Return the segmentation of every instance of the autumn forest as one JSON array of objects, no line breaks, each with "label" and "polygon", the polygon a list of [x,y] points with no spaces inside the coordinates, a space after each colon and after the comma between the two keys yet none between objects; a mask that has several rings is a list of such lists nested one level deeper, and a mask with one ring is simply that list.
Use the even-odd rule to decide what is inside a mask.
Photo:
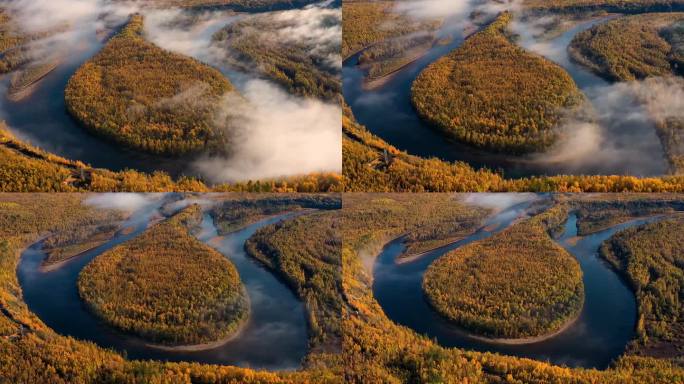
[{"label": "autumn forest", "polygon": [[0,0],[0,384],[66,383],[301,384],[643,384],[684,383],[684,0]]}]

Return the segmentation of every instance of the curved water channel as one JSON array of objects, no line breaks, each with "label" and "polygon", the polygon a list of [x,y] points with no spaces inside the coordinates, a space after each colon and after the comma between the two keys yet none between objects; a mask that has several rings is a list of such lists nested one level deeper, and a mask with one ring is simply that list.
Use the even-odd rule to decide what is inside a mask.
[{"label": "curved water channel", "polygon": [[[165,171],[173,177],[183,175],[201,177],[200,171],[191,165],[202,154],[177,157],[169,157],[144,153],[130,149],[89,132],[67,112],[64,98],[65,88],[70,78],[80,66],[98,52],[106,42],[100,39],[93,29],[92,33],[82,33],[78,42],[70,46],[68,54],[63,56],[58,66],[33,87],[33,91],[20,101],[12,101],[4,95],[0,98],[0,119],[5,121],[14,134],[29,143],[47,151],[71,160],[78,160],[97,168],[104,168],[115,171],[133,169],[150,173],[154,171]],[[301,8],[313,3],[309,0],[296,0],[286,3],[247,10],[240,6],[210,6],[197,10],[201,12],[220,12],[228,10],[251,14]],[[218,69],[239,89],[249,75],[227,67]],[[4,94],[9,85],[11,74],[0,78],[0,89]],[[233,16],[220,19],[225,24],[218,24],[209,32],[214,31],[237,19]],[[339,1],[333,1],[325,6],[339,6]]]},{"label": "curved water channel", "polygon": [[494,343],[474,338],[433,310],[425,298],[422,289],[423,275],[430,264],[448,252],[472,242],[486,238],[506,228],[519,218],[526,217],[524,203],[506,210],[489,219],[483,228],[464,239],[429,252],[414,261],[397,263],[397,259],[405,250],[401,237],[386,245],[376,261],[374,272],[373,294],[389,318],[396,322],[437,341],[441,346],[493,352],[548,361],[555,364],[580,367],[605,368],[624,351],[625,346],[634,334],[637,313],[635,297],[624,281],[599,257],[598,252],[601,243],[620,230],[658,220],[658,216],[623,223],[584,237],[577,237],[577,217],[574,213],[570,214],[562,234],[556,241],[574,256],[582,267],[585,292],[585,303],[579,318],[559,334],[535,343],[516,345]]},{"label": "curved water channel", "polygon": [[125,353],[128,358],[176,361],[192,361],[204,363],[223,364],[273,370],[298,369],[307,351],[308,331],[304,305],[282,281],[247,255],[244,250],[244,243],[260,228],[293,217],[292,213],[265,219],[226,236],[219,236],[209,213],[205,215],[197,238],[213,247],[230,259],[236,267],[250,299],[250,318],[240,333],[225,344],[211,349],[198,351],[170,351],[149,346],[144,340],[121,332],[105,324],[88,310],[80,298],[77,289],[77,281],[80,271],[94,258],[115,246],[133,238],[143,232],[158,213],[156,205],[144,209],[134,215],[124,224],[123,228],[131,228],[133,232],[121,231],[106,243],[71,260],[54,271],[43,272],[40,267],[46,255],[41,249],[42,243],[38,242],[26,250],[22,255],[17,271],[24,299],[30,309],[47,325],[60,334],[94,342],[102,347],[109,348]]},{"label": "curved water channel", "polygon": [[[343,89],[345,100],[350,106],[358,122],[389,143],[411,154],[423,157],[435,157],[449,161],[463,161],[476,168],[484,167],[495,170],[502,170],[506,176],[515,178],[536,175],[577,174],[627,174],[641,176],[665,174],[667,168],[662,147],[651,120],[635,113],[644,109],[636,100],[626,100],[622,106],[603,106],[595,104],[611,100],[602,98],[609,94],[612,85],[581,66],[573,63],[568,59],[567,47],[576,34],[608,19],[604,18],[581,23],[557,37],[541,44],[536,41],[521,41],[522,45],[531,50],[538,46],[545,49],[537,51],[565,68],[598,111],[598,123],[605,141],[600,148],[607,147],[614,150],[599,161],[580,163],[541,155],[517,156],[485,151],[449,139],[420,118],[411,104],[411,87],[414,80],[426,67],[462,44],[464,39],[460,31],[440,31],[440,35],[452,36],[452,41],[446,45],[435,45],[427,54],[388,77],[384,84],[371,90],[363,89],[364,70],[357,65],[361,52],[346,59],[343,64]],[[449,28],[449,20],[444,24]]]}]

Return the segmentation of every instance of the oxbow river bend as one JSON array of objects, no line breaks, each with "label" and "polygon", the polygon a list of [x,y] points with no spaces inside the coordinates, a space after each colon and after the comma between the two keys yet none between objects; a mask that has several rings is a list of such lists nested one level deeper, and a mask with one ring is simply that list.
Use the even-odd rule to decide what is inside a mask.
[{"label": "oxbow river bend", "polygon": [[[93,134],[88,131],[68,113],[64,99],[66,84],[80,66],[102,49],[108,38],[118,31],[121,25],[104,36],[96,33],[95,28],[91,31],[79,32],[80,38],[70,46],[68,54],[60,54],[58,66],[35,85],[31,93],[17,102],[4,96],[0,97],[0,108],[2,118],[16,136],[42,149],[71,160],[78,160],[97,168],[103,168],[115,171],[130,169],[146,172],[163,171],[174,177],[183,175],[200,177],[205,176],[192,165],[202,154],[171,157],[150,154],[132,150]],[[218,21],[196,38],[195,45],[201,49],[208,45],[214,32],[236,20],[243,14],[248,13],[252,14],[302,8],[314,3],[308,0],[294,0],[286,3],[247,9],[239,5],[209,6],[195,10],[203,14],[215,13]],[[234,68],[227,65],[218,69],[240,90],[247,79],[254,77],[253,74],[239,72]],[[9,86],[11,75],[0,76],[0,89],[5,93]],[[322,6],[339,7],[341,3],[336,1],[320,3]],[[229,10],[239,12],[237,16],[221,13]]]},{"label": "oxbow river bend", "polygon": [[23,252],[17,271],[24,299],[30,309],[46,324],[60,334],[94,342],[100,346],[126,353],[127,358],[178,361],[189,361],[240,366],[273,370],[289,370],[299,368],[307,351],[308,335],[307,323],[304,305],[282,281],[247,255],[244,250],[244,243],[260,228],[290,218],[295,214],[284,214],[263,220],[225,236],[219,236],[210,214],[204,216],[198,238],[216,249],[233,262],[247,291],[250,302],[250,317],[247,324],[239,334],[225,344],[211,349],[198,351],[167,351],[148,345],[144,340],[125,334],[106,325],[90,312],[80,298],[77,289],[77,281],[80,271],[93,259],[104,252],[142,233],[158,214],[158,204],[142,209],[123,224],[124,229],[108,242],[69,261],[57,269],[47,272],[41,270],[40,266],[46,255],[41,249],[43,242],[38,242]]},{"label": "oxbow river bend", "polygon": [[482,228],[466,238],[426,253],[421,257],[409,262],[397,263],[397,259],[404,251],[403,238],[399,238],[387,244],[379,256],[374,267],[373,293],[386,314],[392,320],[430,338],[435,339],[440,345],[519,356],[575,367],[605,368],[624,351],[625,346],[634,335],[637,314],[635,296],[626,284],[598,255],[599,245],[618,231],[660,219],[656,217],[633,220],[584,237],[577,237],[577,216],[573,212],[569,215],[562,235],[555,240],[573,255],[581,266],[585,291],[585,303],[579,318],[559,334],[535,343],[514,345],[495,343],[474,338],[437,313],[428,303],[422,290],[423,275],[430,264],[448,252],[472,242],[484,239],[503,230],[519,219],[526,217],[526,209],[529,203],[520,203],[489,218]]},{"label": "oxbow river bend", "polygon": [[447,21],[438,35],[452,39],[447,45],[436,44],[422,57],[391,75],[383,85],[372,89],[364,89],[364,70],[358,66],[360,52],[346,59],[343,64],[343,89],[345,100],[350,106],[357,121],[373,133],[398,148],[411,154],[429,158],[434,157],[449,161],[463,161],[476,168],[485,168],[504,171],[505,176],[514,178],[537,175],[576,174],[625,174],[641,176],[663,175],[667,168],[662,147],[656,134],[653,122],[647,118],[635,118],[637,112],[643,112],[644,107],[635,100],[627,100],[621,105],[607,105],[612,85],[569,59],[567,49],[575,34],[611,19],[607,17],[581,23],[549,41],[521,40],[521,45],[561,65],[571,76],[598,112],[597,120],[605,142],[601,145],[624,155],[611,159],[609,155],[599,161],[574,162],[554,160],[542,154],[523,156],[518,156],[489,152],[450,140],[419,117],[411,103],[411,86],[419,74],[432,63],[460,46],[464,41],[463,32],[455,29],[451,25],[463,25],[456,20]]}]

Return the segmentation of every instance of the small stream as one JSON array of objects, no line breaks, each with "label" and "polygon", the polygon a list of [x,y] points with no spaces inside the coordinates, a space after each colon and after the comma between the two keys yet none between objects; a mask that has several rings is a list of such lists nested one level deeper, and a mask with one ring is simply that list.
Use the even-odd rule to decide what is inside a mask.
[{"label": "small stream", "polygon": [[225,344],[212,349],[199,351],[168,351],[148,346],[142,339],[121,332],[105,324],[88,310],[79,297],[77,283],[79,272],[94,258],[115,246],[133,238],[143,232],[158,213],[159,204],[144,209],[133,215],[122,227],[134,229],[130,234],[119,233],[106,243],[71,260],[59,268],[50,272],[41,271],[40,266],[46,255],[41,249],[42,242],[36,243],[23,253],[17,271],[24,299],[30,309],[47,325],[60,334],[94,342],[102,347],[110,348],[126,354],[129,359],[148,359],[170,361],[188,361],[239,366],[273,370],[289,370],[299,368],[308,350],[308,330],[304,305],[280,279],[246,254],[244,250],[244,243],[260,228],[290,218],[294,214],[284,214],[260,221],[228,235],[219,237],[210,214],[205,214],[197,238],[218,250],[236,266],[250,299],[250,317],[247,324],[241,332]]},{"label": "small stream", "polygon": [[[462,240],[429,252],[415,261],[400,264],[396,263],[397,258],[406,250],[401,238],[388,243],[377,259],[374,269],[373,294],[390,319],[436,341],[442,346],[492,352],[530,358],[573,367],[605,368],[624,351],[626,345],[634,334],[637,311],[634,295],[625,283],[597,254],[601,243],[620,230],[657,220],[653,218],[630,221],[584,237],[577,237],[577,217],[573,212],[565,224],[564,233],[556,240],[575,257],[581,266],[585,290],[585,303],[578,320],[558,335],[536,343],[519,345],[505,345],[475,339],[436,312],[428,303],[422,290],[423,275],[429,265],[448,252],[475,241],[484,239],[510,226],[516,219],[525,217],[526,203],[508,209],[490,218],[483,227],[472,235]],[[485,228],[495,228],[488,232]]]},{"label": "small stream", "polygon": [[[515,178],[537,175],[576,174],[627,174],[640,176],[663,175],[667,168],[661,144],[655,133],[653,122],[649,119],[637,116],[637,112],[643,112],[643,106],[634,100],[628,100],[620,106],[607,106],[595,105],[599,113],[599,124],[604,132],[605,142],[600,146],[617,150],[612,159],[609,153],[599,161],[577,162],[549,159],[544,155],[517,156],[485,151],[449,139],[420,118],[411,104],[411,86],[418,75],[429,65],[460,46],[464,40],[461,32],[451,31],[453,39],[448,45],[436,45],[424,56],[391,76],[385,84],[373,90],[363,90],[364,70],[357,65],[361,51],[343,62],[343,89],[345,100],[350,106],[358,122],[374,134],[400,149],[421,157],[435,157],[448,161],[463,161],[476,168],[485,168],[504,171],[505,176]],[[553,57],[546,51],[538,52],[556,61],[567,70],[582,91],[586,93],[592,103],[608,103],[612,100],[603,96],[611,85],[583,67],[570,62],[567,53],[567,47],[575,34],[607,19],[600,19],[580,24],[543,45],[546,49],[553,52]]]}]

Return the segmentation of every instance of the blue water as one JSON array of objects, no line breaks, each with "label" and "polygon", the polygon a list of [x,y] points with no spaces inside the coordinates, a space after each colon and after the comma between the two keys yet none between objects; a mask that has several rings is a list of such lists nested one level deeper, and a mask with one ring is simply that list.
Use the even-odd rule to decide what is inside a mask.
[{"label": "blue water", "polygon": [[244,242],[260,228],[290,218],[291,213],[263,220],[223,237],[218,236],[212,218],[206,213],[202,223],[202,231],[196,236],[225,255],[236,267],[250,299],[250,317],[244,329],[234,338],[225,344],[213,349],[193,352],[179,351],[167,351],[148,346],[143,340],[120,332],[108,326],[87,310],[77,292],[77,281],[80,271],[94,258],[113,247],[137,236],[147,228],[149,221],[157,212],[157,204],[135,214],[123,227],[132,227],[133,231],[129,234],[119,233],[106,243],[73,259],[53,272],[42,272],[40,266],[46,255],[41,249],[42,243],[36,243],[23,253],[17,271],[24,298],[30,310],[34,313],[48,326],[60,334],[94,342],[100,346],[121,352],[131,359],[147,359],[177,361],[189,361],[240,366],[273,370],[289,370],[299,368],[308,350],[308,328],[304,305],[281,280],[254,260],[248,257],[244,250]]},{"label": "blue water", "polygon": [[486,238],[510,226],[517,217],[525,217],[526,204],[521,204],[508,209],[492,217],[483,227],[495,226],[491,232],[481,229],[465,239],[429,252],[415,261],[399,264],[395,261],[406,249],[401,238],[388,243],[377,259],[374,269],[373,294],[389,318],[393,321],[437,341],[442,346],[492,352],[530,358],[573,367],[605,368],[624,351],[625,346],[634,335],[636,316],[636,304],[634,296],[628,287],[608,265],[598,257],[598,251],[601,243],[620,230],[655,220],[655,218],[634,221],[618,225],[588,236],[577,238],[576,245],[569,241],[577,236],[577,217],[574,213],[569,216],[562,235],[557,241],[577,259],[583,272],[585,292],[585,302],[579,319],[558,335],[536,343],[520,345],[509,345],[497,344],[473,338],[436,312],[428,303],[422,290],[423,275],[430,264],[448,252],[475,241]]}]

